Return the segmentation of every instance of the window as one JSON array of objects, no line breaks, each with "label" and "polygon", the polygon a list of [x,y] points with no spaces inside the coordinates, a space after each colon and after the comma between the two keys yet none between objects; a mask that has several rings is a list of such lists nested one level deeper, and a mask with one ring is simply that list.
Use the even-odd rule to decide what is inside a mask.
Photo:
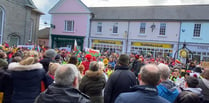
[{"label": "window", "polygon": [[166,29],[166,23],[161,23],[160,26],[160,31],[159,35],[165,35]]},{"label": "window", "polygon": [[97,25],[97,32],[101,33],[102,31],[102,23],[100,21]]},{"label": "window", "polygon": [[30,32],[29,36],[29,40],[32,41],[33,31],[34,23],[32,19],[31,19]]},{"label": "window", "polygon": [[200,37],[201,24],[195,24],[194,27],[194,32],[193,37]]},{"label": "window", "polygon": [[113,26],[113,33],[118,33],[118,23],[115,23]]},{"label": "window", "polygon": [[3,40],[2,36],[3,38],[3,34],[4,20],[4,15],[5,17],[3,8],[0,7],[0,44],[2,44],[2,38]]},{"label": "window", "polygon": [[74,21],[71,20],[69,21],[66,20],[65,23],[65,31],[68,32],[73,32],[74,30]]},{"label": "window", "polygon": [[140,26],[140,34],[145,34],[145,31],[146,23],[141,23]]}]

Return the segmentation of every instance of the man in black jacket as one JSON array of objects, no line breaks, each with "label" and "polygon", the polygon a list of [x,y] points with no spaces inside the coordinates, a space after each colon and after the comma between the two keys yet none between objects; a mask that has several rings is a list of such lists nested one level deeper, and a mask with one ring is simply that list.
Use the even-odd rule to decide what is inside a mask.
[{"label": "man in black jacket", "polygon": [[47,90],[39,95],[36,99],[35,103],[90,103],[89,97],[79,91],[78,88],[79,85],[78,78],[79,73],[76,66],[72,64],[65,64],[67,65],[63,65],[58,68],[55,73],[55,83],[49,86]]},{"label": "man in black jacket", "polygon": [[130,88],[131,87],[137,84],[136,80],[137,81],[135,74],[129,70],[128,63],[129,65],[129,56],[125,54],[121,54],[123,55],[120,55],[118,62],[118,64],[115,68],[115,72],[111,75],[107,82],[106,87],[105,85],[104,96],[104,103],[114,103],[114,102],[116,98],[119,94],[124,92],[128,92]]},{"label": "man in black jacket", "polygon": [[57,54],[55,50],[54,49],[50,49],[46,51],[44,55],[44,57],[40,62],[43,66],[46,72],[48,72],[48,70],[50,62],[55,62],[55,60],[54,60]]}]

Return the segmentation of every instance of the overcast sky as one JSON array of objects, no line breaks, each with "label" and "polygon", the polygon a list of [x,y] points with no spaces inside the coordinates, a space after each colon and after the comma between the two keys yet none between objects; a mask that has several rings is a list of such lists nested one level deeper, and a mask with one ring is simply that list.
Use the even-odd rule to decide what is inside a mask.
[{"label": "overcast sky", "polygon": [[[209,4],[209,0],[80,0],[89,7],[96,7],[113,6],[141,6],[158,5],[176,5],[193,4]],[[50,15],[48,13],[49,9],[50,9],[60,0],[33,0],[35,4],[38,8],[41,11],[45,13],[45,15],[41,17],[40,24],[40,28],[45,28],[43,27],[49,26],[43,23],[46,22],[49,24],[50,24]]]}]

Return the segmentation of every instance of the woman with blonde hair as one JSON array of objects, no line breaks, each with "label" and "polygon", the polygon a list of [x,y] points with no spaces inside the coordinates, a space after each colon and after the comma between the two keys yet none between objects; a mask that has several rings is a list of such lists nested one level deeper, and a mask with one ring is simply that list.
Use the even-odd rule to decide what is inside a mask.
[{"label": "woman with blonde hair", "polygon": [[54,81],[54,77],[56,69],[61,65],[58,63],[50,63],[49,65],[49,69],[47,73]]},{"label": "woman with blonde hair", "polygon": [[40,94],[41,90],[41,81],[44,81],[46,87],[47,86],[51,83],[48,83],[47,81],[47,77],[46,79],[45,71],[43,68],[42,64],[38,63],[39,59],[39,57],[38,52],[34,51],[28,51],[24,53],[24,57],[23,58],[19,63],[13,63],[9,64],[8,69],[11,73],[13,81],[13,90],[12,103],[33,103],[36,97]]}]

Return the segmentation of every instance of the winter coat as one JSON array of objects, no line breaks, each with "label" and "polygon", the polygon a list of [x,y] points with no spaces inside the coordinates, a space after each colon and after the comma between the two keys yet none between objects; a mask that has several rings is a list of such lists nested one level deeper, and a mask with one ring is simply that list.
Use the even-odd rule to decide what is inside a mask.
[{"label": "winter coat", "polygon": [[70,86],[62,86],[54,84],[50,85],[46,91],[41,93],[36,99],[35,103],[90,103],[89,97],[79,91],[80,90],[75,89]]},{"label": "winter coat", "polygon": [[11,100],[13,88],[12,80],[10,72],[9,73],[6,69],[0,68],[0,92],[3,92],[4,93],[3,98],[3,102],[1,103],[11,103]]},{"label": "winter coat", "polygon": [[50,62],[56,62],[50,58],[46,57],[45,58],[40,61],[40,62],[43,66],[43,68],[44,68],[47,73],[48,71]]},{"label": "winter coat", "polygon": [[157,87],[158,91],[158,95],[164,98],[165,99],[166,99],[172,103],[173,103],[178,95],[179,94],[178,89],[175,84],[171,81],[167,80],[168,81],[161,82]]},{"label": "winter coat", "polygon": [[209,103],[209,80],[203,78],[199,80],[199,84],[198,87],[202,89],[202,94],[204,95],[203,99],[204,97],[204,101],[208,101],[204,103]]},{"label": "winter coat", "polygon": [[18,63],[12,63],[10,64],[9,65],[8,70],[10,70],[12,75],[13,83],[13,90],[12,103],[33,103],[36,97],[40,94],[41,90],[41,81],[44,81],[45,85],[48,86],[49,82],[47,82],[47,79],[45,74],[45,70],[43,68],[42,64],[38,63],[30,65],[22,65]]},{"label": "winter coat", "polygon": [[102,71],[96,71],[94,72],[90,70],[89,70],[85,73],[87,74],[83,77],[79,86],[79,90],[84,93],[88,95],[89,97],[90,95],[90,99],[92,103],[103,103],[102,91],[105,86],[106,82],[105,78]]},{"label": "winter coat", "polygon": [[135,81],[137,80],[135,74],[129,70],[128,66],[116,66],[115,72],[113,72],[107,82],[106,87],[105,85],[104,96],[104,103],[114,103],[115,100],[117,96],[121,93],[125,92],[129,92],[129,88],[135,85],[136,85],[137,82]]},{"label": "winter coat", "polygon": [[170,103],[170,102],[163,98],[159,96],[158,95],[157,88],[152,86],[136,86],[132,88],[133,90],[133,92],[123,93],[120,94],[117,98],[115,102],[116,103]]},{"label": "winter coat", "polygon": [[0,68],[7,67],[8,66],[8,62],[5,60],[1,58],[0,59]]},{"label": "winter coat", "polygon": [[141,68],[144,64],[138,61],[139,60],[134,60],[133,64],[132,62],[132,67],[131,71],[135,73],[136,77],[138,77],[138,74]]}]

